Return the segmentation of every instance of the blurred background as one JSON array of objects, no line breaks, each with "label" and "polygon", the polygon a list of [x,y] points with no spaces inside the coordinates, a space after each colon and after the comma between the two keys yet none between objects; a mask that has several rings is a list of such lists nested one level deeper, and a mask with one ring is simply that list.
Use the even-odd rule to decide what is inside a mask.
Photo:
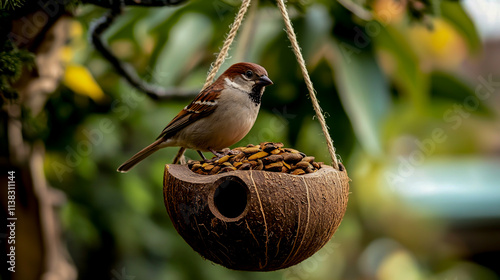
[{"label": "blurred background", "polygon": [[[236,0],[191,0],[169,7],[128,7],[102,35],[114,55],[137,71],[144,81],[178,92],[173,98],[156,100],[130,86],[90,43],[89,29],[107,10],[105,1],[40,1],[35,6],[18,1],[0,1],[2,28],[0,59],[1,119],[2,221],[6,221],[7,171],[16,170],[17,273],[1,270],[1,279],[113,279],[226,280],[423,279],[455,280],[500,278],[500,67],[500,4],[493,0],[446,1],[442,0],[288,0],[289,11],[337,151],[352,180],[348,207],[344,220],[331,241],[315,255],[297,266],[270,273],[232,271],[204,260],[185,243],[172,226],[163,204],[162,187],[164,163],[170,163],[177,152],[176,147],[159,151],[125,175],[115,172],[120,164],[155,139],[167,123],[183,108],[201,87],[241,3]],[[309,100],[307,90],[284,30],[283,21],[274,1],[254,0],[219,75],[234,62],[249,61],[264,65],[274,83],[264,94],[261,112],[253,129],[237,146],[266,141],[282,142],[324,162],[331,162],[322,132]],[[4,251],[8,234],[2,230],[0,239]],[[187,158],[199,158],[195,151],[187,151]]]}]

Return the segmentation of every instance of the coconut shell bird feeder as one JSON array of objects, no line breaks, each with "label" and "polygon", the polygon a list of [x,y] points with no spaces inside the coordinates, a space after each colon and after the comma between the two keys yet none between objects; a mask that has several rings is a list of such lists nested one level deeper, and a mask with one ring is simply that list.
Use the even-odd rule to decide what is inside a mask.
[{"label": "coconut shell bird feeder", "polygon": [[[204,258],[231,269],[254,271],[269,271],[281,269],[297,264],[308,258],[320,249],[330,240],[342,221],[347,205],[349,189],[349,178],[343,165],[337,161],[334,149],[299,48],[283,0],[276,0],[284,19],[287,33],[303,73],[316,114],[322,126],[333,162],[332,166],[323,165],[315,172],[299,175],[261,170],[238,170],[211,175],[200,174],[193,172],[188,165],[169,164],[165,167],[163,192],[166,209],[175,228],[185,241]],[[227,54],[229,47],[249,5],[251,0],[244,0],[205,85],[211,82]]]}]

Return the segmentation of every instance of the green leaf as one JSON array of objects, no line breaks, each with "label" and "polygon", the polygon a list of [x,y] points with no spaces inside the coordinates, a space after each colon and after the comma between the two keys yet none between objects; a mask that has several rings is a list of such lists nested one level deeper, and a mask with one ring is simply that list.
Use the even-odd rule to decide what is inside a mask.
[{"label": "green leaf", "polygon": [[462,36],[466,41],[471,52],[478,52],[481,48],[481,41],[478,34],[477,30],[474,24],[462,7],[459,2],[442,1],[441,6],[441,13],[442,17],[448,21]]},{"label": "green leaf", "polygon": [[[342,103],[351,121],[355,133],[361,144],[368,154],[375,156],[382,156],[382,150],[380,133],[384,119],[391,106],[390,94],[386,80],[375,60],[372,53],[368,52],[362,52],[348,56],[346,55],[340,55],[340,48],[338,58],[334,62],[333,69],[335,69],[334,78],[336,82]],[[337,44],[337,49],[341,46]]]},{"label": "green leaf", "polygon": [[[209,19],[201,14],[189,13],[183,15],[175,26],[171,29],[168,41],[159,55],[159,58],[155,66],[155,69],[161,77],[161,82],[163,86],[170,86],[183,74],[182,69],[194,59],[199,56],[202,51],[206,46],[212,35],[213,29]],[[198,31],[203,30],[203,32]]]},{"label": "green leaf", "polygon": [[431,89],[431,93],[434,98],[442,98],[454,101],[455,103],[462,104],[467,103],[471,97],[473,101],[477,101],[479,105],[474,111],[476,113],[480,115],[489,116],[493,116],[493,112],[478,98],[472,88],[465,84],[457,78],[447,73],[441,72],[433,72],[430,77]]},{"label": "green leaf", "polygon": [[[157,11],[159,12],[153,17],[156,18],[158,14],[163,16],[163,20],[157,24],[151,24],[153,25],[148,32],[155,38],[155,46],[153,50],[149,59],[149,65],[155,65],[158,60],[161,53],[164,47],[170,39],[169,35],[172,29],[177,23],[180,17],[184,14],[183,10],[176,9],[172,14],[168,13],[167,15],[165,11]],[[167,11],[171,10],[166,10]]]}]

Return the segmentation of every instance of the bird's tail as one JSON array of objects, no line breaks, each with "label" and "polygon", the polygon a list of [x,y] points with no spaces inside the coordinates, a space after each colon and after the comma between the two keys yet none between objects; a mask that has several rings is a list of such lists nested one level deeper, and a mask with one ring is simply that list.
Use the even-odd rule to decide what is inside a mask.
[{"label": "bird's tail", "polygon": [[144,159],[161,148],[160,144],[164,143],[164,139],[160,138],[134,155],[120,166],[118,167],[117,171],[122,173],[126,173],[127,172],[137,164]]}]

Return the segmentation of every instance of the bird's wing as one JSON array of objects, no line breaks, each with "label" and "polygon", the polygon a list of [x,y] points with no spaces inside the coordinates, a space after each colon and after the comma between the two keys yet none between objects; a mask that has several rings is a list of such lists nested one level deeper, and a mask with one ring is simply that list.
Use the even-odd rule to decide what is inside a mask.
[{"label": "bird's wing", "polygon": [[223,88],[215,83],[205,89],[188,105],[166,126],[157,139],[163,138],[167,139],[173,136],[179,131],[189,125],[213,113],[217,106],[217,102]]}]

